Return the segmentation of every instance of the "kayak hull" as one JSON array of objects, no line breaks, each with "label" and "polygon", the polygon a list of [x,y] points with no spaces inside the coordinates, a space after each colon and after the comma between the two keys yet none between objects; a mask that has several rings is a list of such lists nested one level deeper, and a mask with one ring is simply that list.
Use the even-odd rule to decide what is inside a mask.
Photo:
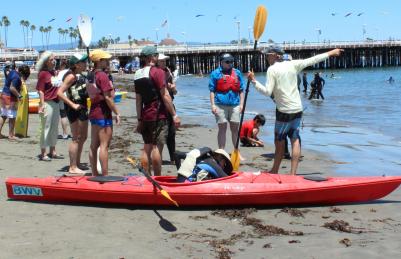
[{"label": "kayak hull", "polygon": [[[250,173],[237,173],[228,177],[195,183],[175,183],[175,178],[168,176],[153,177],[170,195],[181,206],[216,206],[255,205],[266,206],[273,205],[277,206],[284,205],[329,205],[370,201],[382,198],[396,189],[401,183],[401,177],[395,176],[371,177],[342,177],[330,178],[326,181],[318,182],[307,180],[300,176],[276,175],[265,173],[258,174]],[[88,181],[89,176],[79,177],[59,177],[54,176],[45,178],[7,178],[6,184],[9,199],[31,201],[73,203],[107,203],[151,206],[160,205],[175,206],[163,196],[144,176],[133,176],[125,177],[124,181],[103,183]]]}]

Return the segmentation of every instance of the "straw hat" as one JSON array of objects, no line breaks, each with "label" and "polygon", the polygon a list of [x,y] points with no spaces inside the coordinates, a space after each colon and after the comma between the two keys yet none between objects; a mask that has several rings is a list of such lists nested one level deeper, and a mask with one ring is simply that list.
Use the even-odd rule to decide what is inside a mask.
[{"label": "straw hat", "polygon": [[42,70],[44,65],[48,61],[50,57],[54,55],[53,53],[49,51],[44,51],[46,52],[43,52],[38,61],[36,65],[36,71],[38,71],[38,72]]},{"label": "straw hat", "polygon": [[218,149],[214,151],[213,150],[213,154],[218,154],[226,160],[225,166],[226,167],[222,169],[229,175],[232,173],[233,169],[233,167],[230,158],[229,154],[224,150],[222,149]]}]

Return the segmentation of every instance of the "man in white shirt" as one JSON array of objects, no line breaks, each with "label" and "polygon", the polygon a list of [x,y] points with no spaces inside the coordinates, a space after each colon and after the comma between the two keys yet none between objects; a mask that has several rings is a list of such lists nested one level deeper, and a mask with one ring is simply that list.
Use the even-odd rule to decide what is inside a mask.
[{"label": "man in white shirt", "polygon": [[259,92],[274,99],[276,106],[275,139],[275,155],[273,167],[270,173],[278,173],[284,151],[285,138],[288,136],[291,140],[292,150],[291,171],[291,175],[295,175],[298,165],[300,153],[300,140],[299,130],[301,122],[303,109],[300,94],[298,90],[297,77],[298,73],[307,67],[323,61],[333,56],[339,56],[343,50],[341,49],[335,49],[325,53],[303,60],[281,61],[284,53],[280,47],[276,46],[272,46],[262,51],[266,55],[269,66],[267,73],[267,82],[265,86],[256,80],[254,75],[251,71],[248,75],[248,78]]}]

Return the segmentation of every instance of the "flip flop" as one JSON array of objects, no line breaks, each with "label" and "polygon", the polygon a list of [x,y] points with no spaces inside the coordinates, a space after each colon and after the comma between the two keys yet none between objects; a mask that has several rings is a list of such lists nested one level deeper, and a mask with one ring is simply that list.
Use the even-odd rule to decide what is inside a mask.
[{"label": "flip flop", "polygon": [[57,154],[51,155],[53,154],[48,154],[47,156],[52,159],[64,159],[64,156]]},{"label": "flip flop", "polygon": [[51,160],[52,159],[48,156],[47,155],[43,156],[40,155],[39,157],[39,161],[43,161],[50,162]]}]

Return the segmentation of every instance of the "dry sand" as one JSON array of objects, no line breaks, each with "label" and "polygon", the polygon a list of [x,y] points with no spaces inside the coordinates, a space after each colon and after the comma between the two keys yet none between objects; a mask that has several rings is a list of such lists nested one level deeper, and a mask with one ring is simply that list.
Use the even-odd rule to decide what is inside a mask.
[{"label": "dry sand", "polygon": [[[207,208],[177,209],[149,208],[126,206],[105,206],[34,203],[7,200],[5,186],[3,183],[0,187],[0,258],[253,258],[401,258],[401,189],[397,190],[383,200],[371,203],[336,206],[286,208],[282,207],[226,209]],[[56,174],[68,164],[67,141],[62,140],[57,143],[57,151],[67,157],[63,160],[44,162],[38,161],[39,147],[37,133],[39,119],[37,115],[30,115],[29,137],[18,142],[10,142],[4,139],[0,140],[0,181],[4,183],[7,176],[29,177],[34,176],[42,177]],[[138,158],[142,147],[140,135],[134,133],[135,124],[134,101],[131,95],[118,105],[123,115],[122,125],[115,128],[113,142],[110,149],[110,172],[114,175],[123,175],[134,171],[125,159],[127,153]],[[205,146],[216,147],[216,130],[194,125],[185,125],[186,118],[182,118],[184,126],[177,134],[177,150],[186,151],[196,147]],[[247,159],[241,166],[242,171],[268,170],[272,164],[271,157],[275,149],[270,145],[263,148],[241,148],[241,153]],[[325,155],[303,150],[304,159],[300,164],[300,174],[321,172],[325,175],[333,175],[335,165],[342,161],[334,161]],[[163,166],[163,174],[175,174],[176,170],[172,165]],[[83,162],[88,162],[88,139],[83,152]],[[281,173],[289,173],[289,161],[284,160]],[[164,151],[164,158],[168,161],[168,155]],[[228,145],[227,150],[232,150],[232,145]],[[3,132],[9,129],[6,125]]]}]

